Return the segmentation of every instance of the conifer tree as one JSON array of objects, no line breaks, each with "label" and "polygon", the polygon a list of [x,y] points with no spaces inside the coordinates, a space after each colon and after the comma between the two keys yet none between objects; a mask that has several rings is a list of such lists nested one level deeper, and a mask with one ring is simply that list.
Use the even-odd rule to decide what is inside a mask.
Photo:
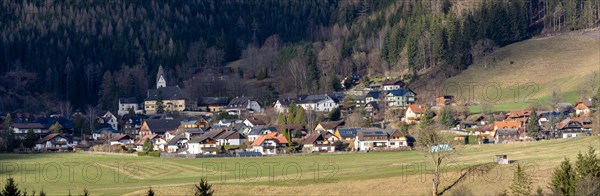
[{"label": "conifer tree", "polygon": [[526,127],[527,133],[530,137],[537,138],[541,135],[540,134],[539,118],[535,110],[535,108],[530,115]]},{"label": "conifer tree", "polygon": [[565,158],[561,163],[561,164],[554,172],[551,181],[550,185],[554,193],[560,195],[571,196],[575,195],[576,173],[569,160],[569,159]]},{"label": "conifer tree", "polygon": [[205,179],[206,178],[201,178],[201,180],[198,185],[195,185],[195,196],[212,196],[214,191],[213,189],[212,191],[212,185],[208,183]]},{"label": "conifer tree", "polygon": [[20,196],[21,192],[18,188],[17,184],[15,183],[13,178],[12,177],[8,177],[7,180],[3,190],[0,193],[0,195],[5,196]]},{"label": "conifer tree", "polygon": [[513,177],[513,181],[510,187],[513,195],[521,196],[522,195],[530,195],[531,189],[531,185],[532,183],[530,178],[525,172],[523,168],[520,164],[518,164]]}]

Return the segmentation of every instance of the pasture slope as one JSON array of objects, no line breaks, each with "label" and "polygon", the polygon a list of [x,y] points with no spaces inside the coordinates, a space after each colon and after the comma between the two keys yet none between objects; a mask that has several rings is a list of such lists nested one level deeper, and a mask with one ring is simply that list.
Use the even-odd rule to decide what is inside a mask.
[{"label": "pasture slope", "polygon": [[[407,152],[387,152],[266,157],[246,158],[172,159],[91,154],[85,153],[45,154],[1,154],[0,159],[0,176],[2,183],[7,176],[14,177],[19,186],[28,190],[43,190],[50,195],[80,194],[85,187],[95,195],[144,195],[150,186],[156,191],[157,195],[192,195],[192,187],[202,176],[206,176],[219,195],[364,195],[427,195],[430,187],[432,169],[426,154],[420,151]],[[458,171],[475,165],[492,162],[495,154],[506,154],[518,163],[529,165],[528,172],[534,178],[534,187],[541,186],[546,192],[550,176],[553,170],[565,156],[574,160],[577,152],[584,151],[591,145],[600,150],[600,137],[586,137],[582,138],[494,145],[470,145],[460,147],[449,164],[445,167],[444,179],[450,179],[446,183],[458,176]],[[515,164],[505,166],[495,166],[488,171],[475,173],[460,183],[476,193],[496,194],[509,187]]]},{"label": "pasture slope", "polygon": [[[546,105],[554,90],[558,90],[562,96],[563,102],[573,102],[579,99],[582,94],[588,96],[592,95],[591,85],[600,83],[600,36],[600,30],[588,32],[573,32],[568,34],[556,36],[535,38],[512,44],[496,50],[490,57],[489,64],[485,67],[483,61],[477,61],[466,70],[455,76],[446,80],[441,87],[442,93],[454,95],[462,102],[492,103],[494,111],[505,111],[521,109],[532,103],[538,102]],[[481,106],[474,106],[469,108],[473,114],[481,111]],[[593,74],[597,75],[593,82]]]}]

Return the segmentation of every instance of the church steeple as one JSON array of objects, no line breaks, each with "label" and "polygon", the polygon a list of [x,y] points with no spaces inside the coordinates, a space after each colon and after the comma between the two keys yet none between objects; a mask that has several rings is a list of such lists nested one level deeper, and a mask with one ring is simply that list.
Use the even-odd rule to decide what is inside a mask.
[{"label": "church steeple", "polygon": [[160,65],[159,68],[156,79],[156,83],[157,89],[161,87],[166,87],[166,81],[164,75],[164,73],[162,65]]}]

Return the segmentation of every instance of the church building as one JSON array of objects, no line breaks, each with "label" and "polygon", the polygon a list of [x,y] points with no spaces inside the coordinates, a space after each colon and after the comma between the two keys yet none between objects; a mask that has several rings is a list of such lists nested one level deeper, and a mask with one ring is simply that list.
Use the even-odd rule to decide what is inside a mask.
[{"label": "church building", "polygon": [[147,97],[144,102],[144,105],[146,113],[151,115],[157,113],[157,103],[161,98],[164,108],[164,112],[175,111],[184,111],[186,108],[186,102],[187,98],[184,94],[182,90],[179,86],[167,86],[167,84],[162,65],[159,68],[156,79],[156,89],[149,89],[147,92]]}]

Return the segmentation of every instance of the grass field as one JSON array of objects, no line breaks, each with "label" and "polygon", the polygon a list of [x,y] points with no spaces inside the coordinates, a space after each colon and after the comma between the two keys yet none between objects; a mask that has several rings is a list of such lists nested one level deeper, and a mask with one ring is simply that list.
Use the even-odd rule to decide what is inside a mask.
[{"label": "grass field", "polygon": [[[455,95],[459,101],[469,101],[494,104],[494,111],[504,111],[521,109],[531,103],[539,102],[545,104],[551,96],[552,91],[556,89],[560,90],[564,102],[572,102],[578,99],[583,89],[589,97],[592,93],[591,84],[594,83],[591,76],[595,73],[600,75],[600,40],[596,36],[576,34],[532,39],[512,44],[495,51],[492,56],[496,61],[484,68],[483,62],[477,62],[458,75],[445,81],[442,87],[445,94]],[[480,112],[482,107],[474,106],[469,109],[473,113]],[[597,76],[595,82],[600,83],[600,76]]]},{"label": "grass field", "polygon": [[[1,154],[0,159],[0,176],[3,180],[8,176],[13,176],[20,186],[29,190],[43,190],[51,195],[66,195],[69,190],[76,195],[86,188],[95,195],[142,195],[150,186],[160,195],[187,195],[191,194],[193,184],[198,182],[200,177],[205,176],[214,186],[218,195],[275,195],[279,194],[310,195],[332,194],[339,195],[427,195],[430,186],[431,168],[425,153],[417,151],[393,152],[313,155],[245,158],[174,159],[89,154],[85,153],[55,154]],[[444,183],[448,183],[459,175],[459,170],[475,165],[493,161],[496,154],[507,154],[510,159],[529,166],[528,173],[534,178],[534,187],[539,186],[546,189],[552,169],[565,157],[574,158],[578,151],[585,151],[589,144],[600,150],[600,138],[596,137],[495,145],[472,145],[461,147],[453,157],[452,162],[445,167]],[[496,166],[488,172],[469,176],[467,180],[461,183],[476,193],[494,195],[509,187],[515,163],[507,166]]]}]

